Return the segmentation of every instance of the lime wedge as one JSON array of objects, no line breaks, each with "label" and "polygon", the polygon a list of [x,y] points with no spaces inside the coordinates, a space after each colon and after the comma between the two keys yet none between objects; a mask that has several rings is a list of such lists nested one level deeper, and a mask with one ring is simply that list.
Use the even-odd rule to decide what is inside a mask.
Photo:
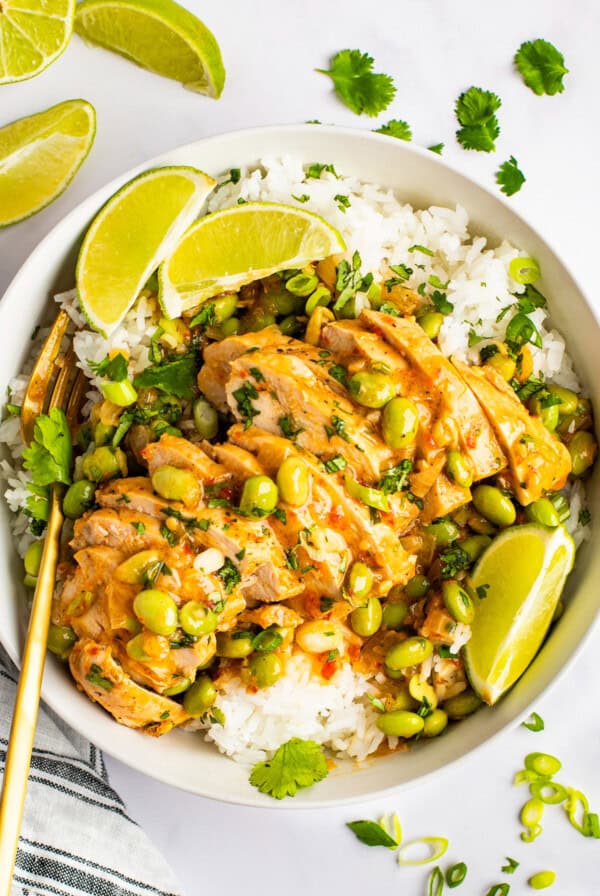
[{"label": "lime wedge", "polygon": [[151,274],[170,252],[198,214],[206,197],[214,187],[216,181],[197,169],[183,166],[152,169],[129,182],[118,191],[99,212],[86,233],[77,261],[76,280],[80,305],[91,326],[106,336],[117,328]]},{"label": "lime wedge", "polygon": [[72,34],[75,0],[0,0],[0,84],[13,83],[31,78],[43,71],[63,53]]},{"label": "lime wedge", "polygon": [[564,528],[549,529],[535,525],[522,525],[508,529],[498,536],[482,556],[473,573],[470,583],[475,594],[476,611],[471,638],[464,648],[465,665],[471,685],[480,698],[492,705],[517,681],[534,658],[547,632],[563,587],[573,564],[575,553],[574,543]]},{"label": "lime wedge", "polygon": [[15,223],[36,213],[49,204],[64,191],[89,153],[95,134],[96,117],[94,108],[84,100],[70,100],[28,117],[16,121],[0,129],[0,228]]},{"label": "lime wedge", "polygon": [[221,95],[225,80],[225,72],[219,46],[212,32],[190,12],[172,0],[83,0],[77,7],[75,18],[75,30],[85,40],[120,54],[142,67],[160,75],[180,82],[188,89],[217,98]]},{"label": "lime wedge", "polygon": [[202,218],[185,234],[181,241],[159,270],[159,299],[166,314],[175,317],[221,292],[237,290],[243,285],[284,269],[299,268],[308,263],[345,250],[345,244],[339,232],[319,216],[304,210],[275,203],[257,202],[228,208]]}]

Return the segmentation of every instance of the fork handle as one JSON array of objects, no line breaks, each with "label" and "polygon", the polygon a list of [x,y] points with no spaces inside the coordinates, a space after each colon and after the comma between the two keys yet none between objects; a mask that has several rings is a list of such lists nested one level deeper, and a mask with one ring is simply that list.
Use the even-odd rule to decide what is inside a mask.
[{"label": "fork handle", "polygon": [[58,556],[60,533],[63,519],[61,509],[62,488],[56,484],[52,488],[51,504],[47,530],[24,649],[23,658],[6,758],[2,794],[0,801],[0,896],[10,896],[13,873],[16,856],[39,706]]}]

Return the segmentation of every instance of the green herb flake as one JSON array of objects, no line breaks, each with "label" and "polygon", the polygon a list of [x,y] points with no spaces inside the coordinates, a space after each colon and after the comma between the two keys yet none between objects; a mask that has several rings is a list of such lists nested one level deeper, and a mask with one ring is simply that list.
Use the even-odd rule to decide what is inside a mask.
[{"label": "green herb flake", "polygon": [[403,459],[399,464],[384,471],[381,478],[375,487],[387,495],[394,494],[408,489],[409,485],[408,478],[413,468],[412,460],[407,459]]},{"label": "green herb flake", "polygon": [[309,201],[311,197],[307,194],[303,194],[299,195],[292,194],[292,198],[298,202],[301,203],[305,203]]},{"label": "green herb flake", "polygon": [[485,599],[487,597],[487,593],[490,587],[490,584],[482,584],[476,588],[477,597],[481,600]]},{"label": "green herb flake", "polygon": [[526,728],[530,731],[535,732],[543,731],[545,727],[544,721],[540,715],[535,712],[532,712],[527,720],[523,721],[521,725]]},{"label": "green herb flake", "polygon": [[374,117],[387,108],[395,96],[396,88],[390,75],[372,72],[374,60],[369,54],[356,49],[345,49],[334,55],[331,60],[329,69],[317,69],[316,71],[331,78],[338,98],[356,114],[365,114]]},{"label": "green herb flake", "polygon": [[581,510],[578,517],[578,521],[581,526],[587,526],[591,521],[591,512],[586,508]]},{"label": "green herb flake", "polygon": [[506,859],[507,864],[501,867],[501,871],[506,874],[513,874],[519,866],[521,864],[513,858],[507,856]]},{"label": "green herb flake", "polygon": [[240,572],[230,558],[226,558],[224,565],[217,571],[216,575],[220,578],[223,583],[224,589],[227,594],[231,593],[241,580]]},{"label": "green herb flake", "polygon": [[95,664],[92,664],[88,673],[85,679],[93,685],[106,691],[110,691],[114,687],[114,683],[102,675],[102,668]]},{"label": "green herb flake", "polygon": [[331,174],[336,178],[340,178],[336,171],[334,165],[330,163],[315,163],[308,165],[305,175],[306,179],[320,179],[322,172],[324,171]]},{"label": "green herb flake", "polygon": [[525,84],[538,96],[546,94],[551,96],[564,91],[563,77],[570,71],[565,67],[565,61],[562,53],[551,43],[542,39],[523,42],[515,54],[514,63]]},{"label": "green herb flake", "polygon": [[134,387],[149,389],[154,388],[166,394],[186,399],[192,399],[198,368],[198,361],[193,351],[173,361],[167,361],[158,365],[147,367],[134,379]]},{"label": "green herb flake", "polygon": [[501,192],[510,197],[519,191],[525,182],[526,178],[518,166],[517,160],[511,155],[508,161],[504,162],[497,171],[495,176],[497,184],[500,186]]},{"label": "green herb flake", "polygon": [[458,142],[466,149],[489,152],[495,150],[495,141],[499,134],[500,130],[496,113],[502,104],[500,98],[492,92],[473,86],[459,96],[455,105],[455,113],[458,121],[461,126],[456,135]]},{"label": "green herb flake", "polygon": [[443,151],[445,145],[444,142],[432,145],[426,148],[430,151],[436,154],[441,155]]},{"label": "green herb flake", "polygon": [[173,547],[176,543],[177,545],[178,537],[175,532],[171,531],[168,527],[163,525],[159,528],[160,533],[170,546]]},{"label": "green herb flake", "polygon": [[351,830],[360,842],[370,847],[380,846],[393,849],[397,848],[398,842],[395,840],[377,822],[369,820],[357,820],[352,822],[347,823],[347,827]]},{"label": "green herb flake", "polygon": [[288,414],[279,418],[278,424],[284,436],[292,441],[296,439],[298,435],[305,430],[301,427],[297,427],[297,426],[292,415]]},{"label": "green herb flake", "polygon": [[241,387],[233,391],[233,397],[236,401],[239,414],[241,419],[244,423],[244,429],[248,429],[252,424],[253,418],[260,413],[252,404],[252,400],[258,399],[258,392],[252,383],[246,381]]},{"label": "green herb flake", "polygon": [[339,194],[334,195],[334,200],[337,204],[339,210],[345,213],[346,211],[351,205],[350,199],[347,195]]},{"label": "green herb flake", "polygon": [[385,134],[384,135],[403,140],[408,142],[412,140],[412,133],[410,125],[406,121],[398,119],[392,119],[375,130],[375,133]]},{"label": "green herb flake", "polygon": [[311,786],[326,777],[328,773],[328,767],[321,747],[312,741],[294,738],[281,745],[270,760],[257,763],[250,774],[250,783],[262,793],[267,794],[277,799],[282,799],[287,796],[295,796],[298,790]]},{"label": "green herb flake", "polygon": [[440,553],[441,571],[441,575],[442,579],[454,578],[458,572],[468,568],[472,562],[469,555],[459,544],[454,544]]},{"label": "green herb flake", "polygon": [[432,250],[422,245],[418,244],[415,244],[408,248],[408,252],[412,253],[417,252],[433,257],[436,254]]},{"label": "green herb flake", "polygon": [[334,473],[343,470],[347,466],[347,462],[345,458],[341,455],[337,455],[322,464],[328,473]]},{"label": "green herb flake", "polygon": [[27,486],[29,494],[26,499],[26,513],[42,532],[48,518],[50,505],[50,488],[54,483],[71,484],[72,445],[69,427],[64,412],[57,408],[52,408],[48,414],[39,414],[36,420],[33,440],[23,453],[23,465],[31,474],[31,479]]},{"label": "green herb flake", "polygon": [[111,358],[107,355],[102,362],[96,363],[88,360],[88,364],[93,371],[98,376],[102,376],[114,382],[120,382],[126,380],[128,375],[128,367],[126,358],[122,353],[118,353]]}]

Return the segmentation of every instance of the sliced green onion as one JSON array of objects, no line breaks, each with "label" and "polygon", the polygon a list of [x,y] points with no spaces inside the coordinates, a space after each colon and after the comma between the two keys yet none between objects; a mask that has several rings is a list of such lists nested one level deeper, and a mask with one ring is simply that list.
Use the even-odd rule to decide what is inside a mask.
[{"label": "sliced green onion", "polygon": [[510,885],[505,883],[496,884],[491,887],[485,896],[508,896],[510,889]]},{"label": "sliced green onion", "polygon": [[438,865],[432,871],[429,878],[427,896],[442,896],[444,885],[444,876]]},{"label": "sliced green onion", "polygon": [[513,259],[509,265],[509,274],[514,281],[522,285],[527,285],[532,284],[538,280],[541,274],[540,266],[536,260],[530,257],[522,256]]},{"label": "sliced green onion", "polygon": [[449,888],[454,888],[460,885],[466,877],[467,873],[467,866],[464,862],[460,862],[451,866],[446,872],[445,879],[446,877],[446,882]]},{"label": "sliced green onion", "polygon": [[520,863],[512,858],[507,856],[506,856],[507,864],[501,867],[501,872],[508,874],[513,874],[518,867],[519,867]]},{"label": "sliced green onion", "polygon": [[[398,853],[398,862],[400,865],[413,867],[428,864],[437,860],[444,855],[448,848],[449,842],[447,838],[437,837],[425,837],[411,841],[403,846]],[[406,856],[412,851],[413,853],[418,846],[423,845],[431,850],[431,854],[423,859],[412,859]]]},{"label": "sliced green onion", "polygon": [[520,821],[527,830],[521,833],[521,839],[525,842],[531,842],[541,834],[542,830],[540,823],[543,816],[545,807],[543,801],[537,797],[533,797],[524,804],[521,810],[520,817]]},{"label": "sliced green onion", "polygon": [[556,878],[556,873],[551,870],[547,870],[536,873],[529,878],[528,883],[530,887],[536,890],[544,889],[552,886]]},{"label": "sliced green onion", "polygon": [[536,752],[528,754],[525,758],[525,765],[526,769],[536,772],[538,775],[551,777],[559,771],[562,767],[562,763],[555,757],[549,754]]},{"label": "sliced green onion", "polygon": [[367,290],[366,296],[370,301],[374,303],[378,302],[381,298],[382,294],[382,288],[380,284],[374,281],[373,281]]},{"label": "sliced green onion", "polygon": [[361,484],[348,475],[345,475],[345,484],[350,495],[365,504],[375,509],[385,512],[390,510],[388,499],[384,492]]},{"label": "sliced green onion", "polygon": [[134,403],[137,398],[137,392],[132,383],[128,380],[124,380],[119,382],[107,382],[101,384],[101,390],[105,399],[120,407],[125,407]]},{"label": "sliced green onion", "polygon": [[542,338],[536,326],[526,314],[519,312],[510,321],[506,329],[505,338],[507,342],[520,348],[529,342],[540,348],[542,347]]},{"label": "sliced green onion", "polygon": [[380,826],[396,843],[396,847],[399,846],[402,840],[402,827],[398,816],[396,812],[391,815],[383,815],[379,821]]},{"label": "sliced green onion", "polygon": [[540,799],[545,805],[554,805],[562,803],[567,799],[568,795],[566,788],[559,784],[550,780],[545,781],[538,781],[530,783],[530,791],[533,797]]},{"label": "sliced green onion", "polygon": [[[564,809],[571,825],[582,834],[585,834],[585,823],[586,817],[589,813],[589,805],[587,797],[580,791],[567,787],[568,797],[564,805]],[[581,806],[581,821],[577,819],[578,810]]]},{"label": "sliced green onion", "polygon": [[308,299],[305,306],[305,312],[309,315],[314,311],[317,306],[327,306],[332,298],[332,294],[328,288],[324,286],[319,286]]},{"label": "sliced green onion", "polygon": [[597,813],[591,813],[587,812],[584,818],[583,827],[583,832],[585,836],[600,839],[600,821]]},{"label": "sliced green onion", "polygon": [[542,832],[542,826],[538,824],[533,827],[521,832],[520,837],[522,841],[528,843],[532,842],[540,836]]},{"label": "sliced green onion", "polygon": [[516,773],[512,783],[517,786],[523,783],[545,782],[550,780],[549,776],[545,775],[541,775],[529,769],[523,769]]},{"label": "sliced green onion", "polygon": [[301,297],[308,297],[314,292],[318,285],[319,281],[316,276],[299,273],[287,280],[285,286],[288,291],[294,295]]},{"label": "sliced green onion", "polygon": [[521,723],[522,726],[533,732],[538,732],[544,730],[545,725],[544,721],[538,713],[532,712],[529,718]]}]

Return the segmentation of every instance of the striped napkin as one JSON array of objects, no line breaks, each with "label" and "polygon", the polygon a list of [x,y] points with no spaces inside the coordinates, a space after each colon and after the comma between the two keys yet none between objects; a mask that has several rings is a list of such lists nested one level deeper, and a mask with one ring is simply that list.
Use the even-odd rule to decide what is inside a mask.
[{"label": "striped napkin", "polygon": [[[123,802],[110,786],[102,755],[98,749],[61,723],[48,709],[42,708],[39,715],[20,842],[14,877],[13,896],[156,896],[180,896],[180,891],[171,870],[140,828],[128,816]],[[16,676],[14,668],[0,647],[0,781],[4,771],[7,744],[16,691]]]}]

